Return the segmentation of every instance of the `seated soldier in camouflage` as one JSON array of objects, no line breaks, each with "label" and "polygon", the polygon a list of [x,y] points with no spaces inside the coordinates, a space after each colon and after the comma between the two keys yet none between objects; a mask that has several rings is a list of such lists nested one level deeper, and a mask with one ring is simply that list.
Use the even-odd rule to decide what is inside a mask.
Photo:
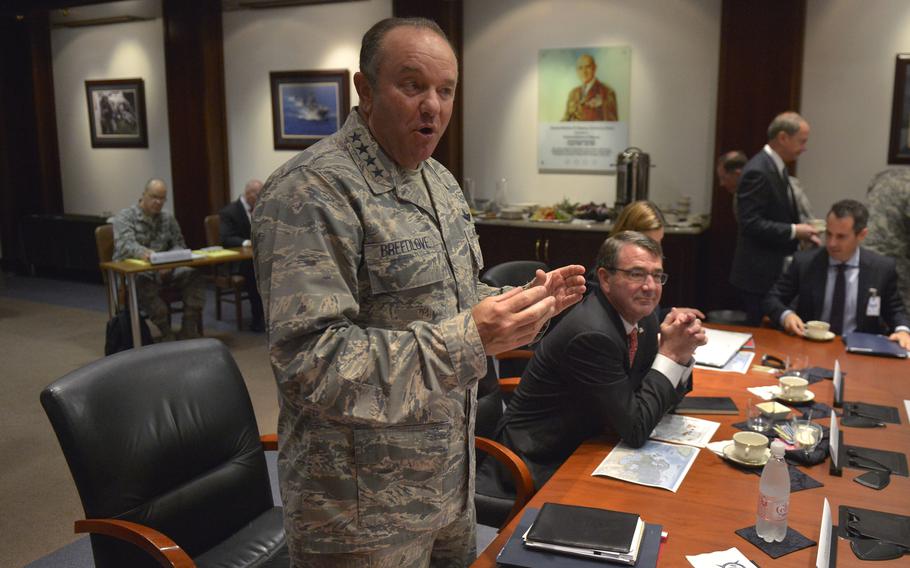
[{"label": "seated soldier in camouflage", "polygon": [[[187,248],[179,226],[172,214],[162,210],[167,194],[167,185],[161,179],[150,179],[146,185],[143,193],[137,204],[122,210],[114,218],[114,260],[133,258],[148,260],[151,253],[176,249]],[[169,284],[179,289],[184,304],[183,323],[179,335],[180,340],[201,336],[201,314],[205,299],[205,284],[201,273],[190,267],[143,272],[135,278],[139,306],[162,333],[160,341],[170,341],[176,338],[170,326],[167,306],[158,294],[163,284]]]}]

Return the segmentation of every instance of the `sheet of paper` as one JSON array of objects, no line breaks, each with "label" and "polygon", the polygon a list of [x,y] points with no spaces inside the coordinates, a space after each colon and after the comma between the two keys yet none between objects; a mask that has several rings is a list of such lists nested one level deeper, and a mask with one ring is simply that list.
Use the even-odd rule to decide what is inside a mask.
[{"label": "sheet of paper", "polygon": [[755,353],[751,351],[740,351],[730,359],[725,366],[721,368],[699,365],[695,364],[695,368],[725,372],[732,372],[744,374],[748,371],[752,361],[755,357]]},{"label": "sheet of paper", "polygon": [[777,396],[780,391],[779,387],[775,385],[769,386],[750,387],[746,389],[754,395],[759,397],[766,401],[771,400]]},{"label": "sheet of paper", "polygon": [[824,501],[818,541],[818,551],[816,561],[816,568],[829,568],[830,558],[829,560],[832,530],[831,511],[827,497]]},{"label": "sheet of paper", "polygon": [[666,414],[650,434],[651,439],[698,447],[704,447],[708,444],[721,423],[684,415]]},{"label": "sheet of paper", "polygon": [[839,467],[838,460],[838,451],[840,443],[839,440],[839,425],[833,408],[830,415],[829,436],[829,454],[835,467]]},{"label": "sheet of paper", "polygon": [[665,489],[675,493],[698,454],[699,449],[695,447],[671,444],[649,440],[641,448],[635,449],[622,442],[616,445],[592,473],[592,476],[606,476],[637,484]]},{"label": "sheet of paper", "polygon": [[721,369],[742,347],[752,336],[748,333],[736,332],[704,328],[708,343],[697,348],[694,354],[696,363]]},{"label": "sheet of paper", "polygon": [[841,393],[842,383],[843,379],[839,364],[839,360],[836,359],[833,374],[834,401],[840,404],[841,398]]},{"label": "sheet of paper", "polygon": [[696,568],[710,568],[725,567],[750,568],[758,568],[751,562],[735,547],[726,550],[696,555],[687,555],[686,558],[691,565]]},{"label": "sheet of paper", "polygon": [[910,400],[904,400],[905,408],[905,412],[908,418],[908,421],[910,421]]}]

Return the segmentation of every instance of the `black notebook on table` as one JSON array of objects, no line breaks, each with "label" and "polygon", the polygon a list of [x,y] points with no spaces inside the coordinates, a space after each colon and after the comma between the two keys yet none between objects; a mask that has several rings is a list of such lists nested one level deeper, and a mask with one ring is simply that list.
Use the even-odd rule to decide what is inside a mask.
[{"label": "black notebook on table", "polygon": [[531,547],[569,554],[601,558],[629,564],[635,563],[645,526],[639,515],[635,514],[594,508],[550,503],[544,503],[535,521],[524,536],[524,545]]},{"label": "black notebook on table", "polygon": [[[504,547],[499,553],[496,559],[498,566],[525,568],[605,568],[611,561],[607,559],[558,553],[526,546],[522,538],[536,519],[539,511],[535,508],[528,507],[524,511],[513,533]],[[646,524],[637,560],[633,566],[637,568],[656,568],[658,555],[661,544],[661,525]]]},{"label": "black notebook on table", "polygon": [[698,397],[688,396],[679,402],[673,411],[676,414],[729,414],[733,415],[738,414],[738,409],[731,397]]}]

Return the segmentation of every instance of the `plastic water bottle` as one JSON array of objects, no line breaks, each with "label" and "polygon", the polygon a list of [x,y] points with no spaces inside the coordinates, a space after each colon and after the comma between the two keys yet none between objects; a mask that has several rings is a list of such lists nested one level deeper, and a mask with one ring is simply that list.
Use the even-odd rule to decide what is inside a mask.
[{"label": "plastic water bottle", "polygon": [[790,491],[790,480],[788,467],[784,460],[785,446],[780,440],[775,440],[771,445],[771,457],[763,469],[760,482],[760,493],[758,503],[756,523],[756,531],[758,536],[767,542],[781,541],[785,538],[787,530],[787,516],[789,507]]}]

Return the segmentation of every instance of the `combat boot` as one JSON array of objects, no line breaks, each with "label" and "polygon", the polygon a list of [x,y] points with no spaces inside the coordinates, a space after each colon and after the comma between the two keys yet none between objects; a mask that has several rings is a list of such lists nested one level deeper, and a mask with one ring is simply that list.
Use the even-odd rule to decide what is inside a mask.
[{"label": "combat boot", "polygon": [[192,339],[202,337],[202,314],[200,309],[186,308],[184,310],[181,330],[178,334],[178,339]]},{"label": "combat boot", "polygon": [[157,343],[162,343],[176,340],[176,337],[170,325],[170,319],[166,312],[163,314],[150,314],[149,317],[150,321],[157,327],[161,335],[154,341]]}]

